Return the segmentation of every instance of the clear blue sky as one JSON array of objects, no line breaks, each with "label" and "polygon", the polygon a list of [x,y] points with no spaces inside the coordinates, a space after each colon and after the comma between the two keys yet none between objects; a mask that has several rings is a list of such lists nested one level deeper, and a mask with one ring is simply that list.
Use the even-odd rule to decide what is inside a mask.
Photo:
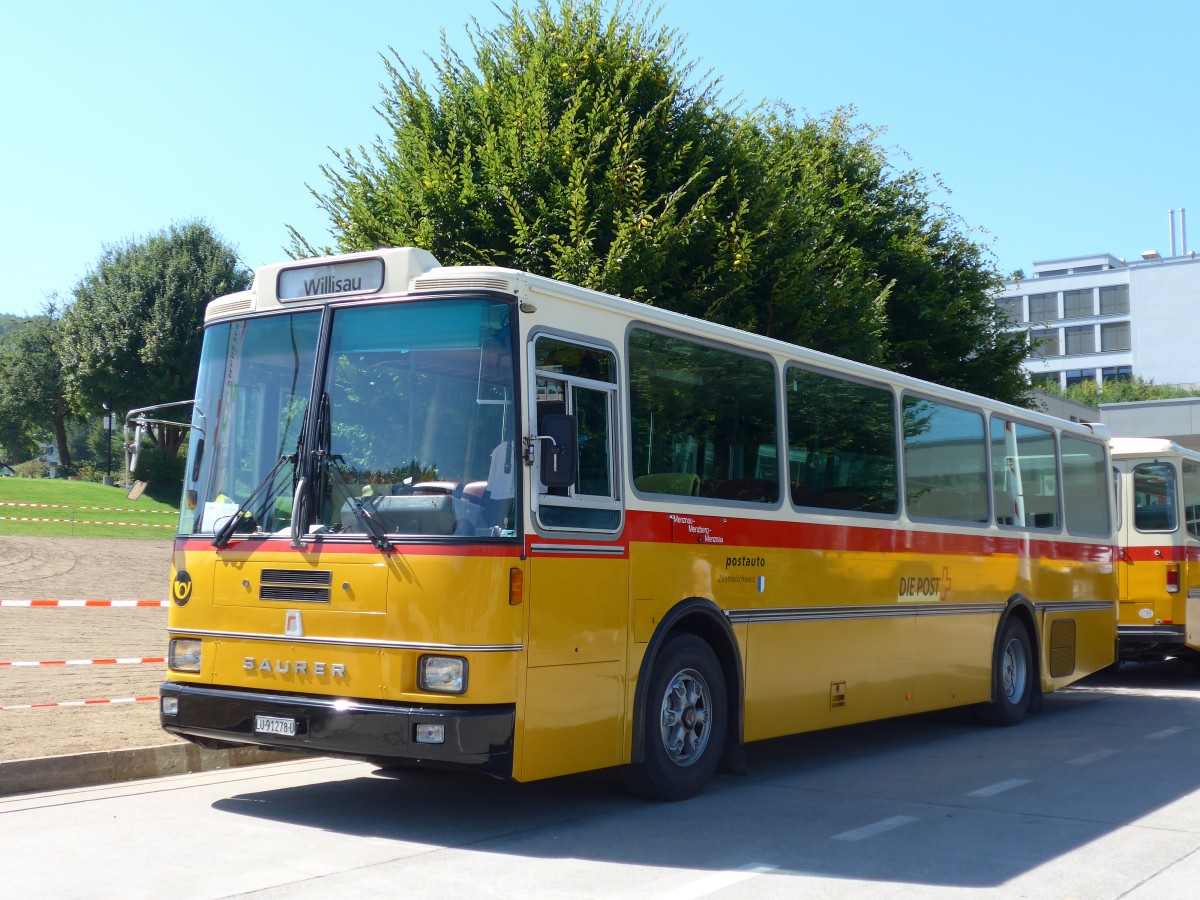
[{"label": "clear blue sky", "polygon": [[[333,160],[329,149],[370,143],[381,129],[374,108],[384,76],[380,55],[391,45],[411,64],[438,50],[441,30],[468,57],[465,23],[472,14],[488,25],[500,16],[486,0],[329,3],[208,0],[204,2],[22,3],[4,2],[5,48],[0,57],[0,173],[0,313],[33,314],[54,291],[65,296],[110,245],[145,236],[175,222],[201,217],[235,247],[248,267],[283,260],[289,223],[315,243],[327,241],[326,223],[304,185],[325,185],[318,167]],[[947,190],[941,197],[991,249],[1004,273],[1042,259],[1098,252],[1133,258],[1149,247],[1168,252],[1168,209],[1189,208],[1189,248],[1200,248],[1200,113],[1200,2],[1169,0],[1146,6],[1106,0],[1007,0],[1003,3],[864,0],[852,3],[768,0],[666,0],[660,20],[685,34],[688,56],[720,76],[727,98],[776,99],[811,115],[853,103],[860,122],[886,128],[882,142],[898,161],[939,177]]]}]

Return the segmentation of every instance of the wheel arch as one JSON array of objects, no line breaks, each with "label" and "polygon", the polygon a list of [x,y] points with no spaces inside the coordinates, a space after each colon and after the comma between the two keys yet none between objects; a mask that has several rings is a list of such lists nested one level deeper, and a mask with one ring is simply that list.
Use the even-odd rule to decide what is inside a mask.
[{"label": "wheel arch", "polygon": [[704,598],[690,598],[680,602],[665,614],[648,643],[639,668],[633,711],[631,762],[636,764],[644,761],[646,692],[650,677],[662,647],[673,634],[690,633],[706,641],[717,656],[725,682],[729,721],[718,770],[727,773],[744,774],[746,768],[744,749],[744,672],[736,637],[726,616],[716,604]]},{"label": "wheel arch", "polygon": [[1037,613],[1033,604],[1024,594],[1014,594],[1008,601],[999,619],[993,638],[991,700],[995,703],[999,698],[1000,687],[995,676],[996,667],[995,661],[1001,650],[1000,644],[1004,630],[1009,621],[1014,618],[1022,623],[1025,627],[1031,643],[1032,670],[1030,677],[1033,692],[1031,698],[1031,709],[1037,710],[1041,708],[1042,696],[1041,637],[1037,622]]}]

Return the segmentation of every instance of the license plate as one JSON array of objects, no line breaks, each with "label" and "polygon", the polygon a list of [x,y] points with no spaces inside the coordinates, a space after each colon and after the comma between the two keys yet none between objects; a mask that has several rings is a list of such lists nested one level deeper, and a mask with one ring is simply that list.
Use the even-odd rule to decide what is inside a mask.
[{"label": "license plate", "polygon": [[255,715],[255,732],[261,734],[279,735],[291,737],[295,737],[297,723],[295,719],[290,718]]}]

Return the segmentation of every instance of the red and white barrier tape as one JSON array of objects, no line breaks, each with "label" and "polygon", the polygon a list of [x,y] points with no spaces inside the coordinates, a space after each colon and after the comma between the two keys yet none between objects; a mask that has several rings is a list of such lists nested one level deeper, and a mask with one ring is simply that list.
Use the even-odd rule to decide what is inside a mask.
[{"label": "red and white barrier tape", "polygon": [[171,528],[176,527],[171,524],[143,523],[69,519],[4,516],[0,516],[0,521],[43,523],[62,523],[80,525],[124,526],[154,528]]},{"label": "red and white barrier tape", "polygon": [[98,511],[108,511],[131,512],[145,514],[178,515],[175,510],[158,510],[131,508],[117,508],[93,506],[74,506],[66,504],[52,504],[5,501],[0,503],[0,507],[33,508],[60,509],[74,509]]},{"label": "red and white barrier tape", "polygon": [[18,599],[0,599],[0,607],[150,607],[163,608],[169,606],[169,600],[106,600],[102,599],[82,600]]},{"label": "red and white barrier tape", "polygon": [[165,663],[165,657],[127,657],[121,658],[82,659],[39,661],[0,661],[0,667],[78,666],[101,665],[117,665],[155,663]]},{"label": "red and white barrier tape", "polygon": [[110,704],[117,704],[158,701],[158,696],[86,700],[29,704],[22,704],[6,706],[0,706],[0,711],[80,706],[86,706]]}]

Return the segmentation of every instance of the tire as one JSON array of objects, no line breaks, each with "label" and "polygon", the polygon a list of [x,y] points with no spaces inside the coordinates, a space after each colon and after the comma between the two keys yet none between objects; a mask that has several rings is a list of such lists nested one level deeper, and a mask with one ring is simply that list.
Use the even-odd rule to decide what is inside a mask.
[{"label": "tire", "polygon": [[709,644],[695,635],[682,633],[668,639],[654,665],[644,700],[643,761],[631,767],[631,778],[635,791],[651,799],[667,801],[683,800],[697,795],[714,774],[723,750],[729,721],[726,684],[720,663]]},{"label": "tire", "polygon": [[1028,631],[1023,622],[1015,617],[1010,616],[1004,624],[993,665],[993,701],[979,705],[976,709],[979,720],[986,724],[1003,727],[1015,726],[1024,719],[1030,707],[1034,689],[1033,677],[1034,673],[1032,646]]}]

